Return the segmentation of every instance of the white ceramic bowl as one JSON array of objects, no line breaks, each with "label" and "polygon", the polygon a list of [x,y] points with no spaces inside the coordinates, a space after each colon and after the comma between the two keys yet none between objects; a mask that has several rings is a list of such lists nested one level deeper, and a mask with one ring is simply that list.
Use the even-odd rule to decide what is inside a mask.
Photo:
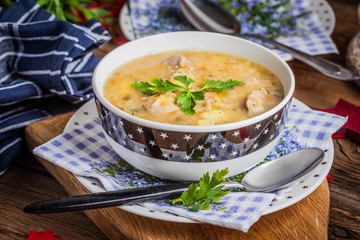
[{"label": "white ceramic bowl", "polygon": [[[156,35],[139,39],[125,44],[115,49],[105,56],[96,67],[93,76],[93,87],[98,111],[106,138],[112,147],[122,158],[135,167],[152,175],[171,180],[196,181],[205,173],[228,168],[229,172],[228,176],[236,175],[252,167],[265,158],[270,151],[278,142],[286,123],[289,106],[294,90],[295,82],[293,74],[286,62],[269,50],[259,45],[243,39],[227,35],[204,32],[175,32]],[[256,62],[270,69],[282,82],[285,93],[284,98],[277,106],[262,114],[252,118],[237,122],[212,126],[190,126],[166,124],[142,119],[121,111],[103,97],[103,86],[109,75],[119,66],[139,57],[155,53],[173,50],[206,50],[231,54],[240,56]],[[201,163],[191,160],[194,151],[202,154]],[[185,151],[188,144],[191,151]]]}]

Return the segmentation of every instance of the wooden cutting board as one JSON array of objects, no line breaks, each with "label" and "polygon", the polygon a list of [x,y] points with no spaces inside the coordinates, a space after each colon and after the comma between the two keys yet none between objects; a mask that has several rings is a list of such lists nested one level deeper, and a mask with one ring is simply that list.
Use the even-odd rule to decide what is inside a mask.
[{"label": "wooden cutting board", "polygon": [[[299,202],[287,208],[261,217],[250,229],[248,233],[243,232],[202,223],[180,223],[158,220],[136,215],[125,211],[115,207],[84,211],[89,218],[102,230],[105,235],[111,239],[158,239],[162,240],[187,239],[195,240],[198,239],[215,240],[224,239],[228,240],[233,239],[327,239],[327,232],[329,213],[329,190],[327,181],[325,179],[320,186],[311,194]],[[67,122],[74,113],[69,113],[31,124],[26,129],[26,136],[28,146],[31,150],[53,138],[62,132]],[[85,194],[89,192],[71,173],[39,157],[37,157],[41,164],[48,170],[70,195]]]}]

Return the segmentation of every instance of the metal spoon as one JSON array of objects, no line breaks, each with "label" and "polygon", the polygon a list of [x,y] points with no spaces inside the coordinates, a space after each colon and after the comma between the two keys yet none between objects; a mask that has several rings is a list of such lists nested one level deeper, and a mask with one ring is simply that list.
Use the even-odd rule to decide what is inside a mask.
[{"label": "metal spoon", "polygon": [[327,76],[340,80],[350,81],[360,79],[355,73],[339,65],[324,59],[313,56],[282,44],[272,39],[256,34],[241,34],[239,23],[233,15],[227,11],[220,5],[214,2],[207,0],[178,0],[179,4],[182,11],[185,16],[193,26],[199,30],[234,35],[240,37],[248,37],[258,39],[270,44],[281,50],[288,52],[295,58],[316,69]]},{"label": "metal spoon", "polygon": [[[260,192],[278,190],[286,187],[304,177],[312,171],[322,160],[324,156],[324,152],[320,149],[316,148],[309,148],[294,152],[262,165],[255,168],[246,174],[241,183],[233,181],[223,182],[224,188],[241,188],[250,191]],[[64,212],[116,206],[128,203],[132,203],[178,194],[186,190],[191,182],[181,182],[178,183],[156,186],[105,192],[95,193],[42,201],[30,204],[22,210],[28,213],[47,213]]]}]

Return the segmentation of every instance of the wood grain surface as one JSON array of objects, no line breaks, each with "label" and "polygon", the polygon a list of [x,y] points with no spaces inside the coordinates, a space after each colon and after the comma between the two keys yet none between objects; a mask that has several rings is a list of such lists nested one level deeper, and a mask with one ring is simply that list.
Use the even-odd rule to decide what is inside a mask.
[{"label": "wood grain surface", "polygon": [[[113,226],[101,226],[102,214],[109,214],[101,210],[99,215],[92,210],[84,212],[76,212],[57,214],[31,215],[23,213],[22,209],[26,204],[44,199],[66,196],[73,191],[67,184],[60,185],[50,172],[46,169],[28,152],[24,152],[23,157],[16,160],[14,164],[0,177],[0,240],[23,239],[28,236],[30,230],[43,231],[54,229],[55,236],[64,240],[78,239],[83,240],[99,240],[111,238],[116,239],[166,239],[168,232],[174,231],[174,227],[159,236],[148,235],[144,236],[139,230],[148,229],[155,226],[162,230],[164,226],[163,221],[151,220],[150,218],[146,224],[140,225],[141,221],[135,217],[131,222],[125,217],[121,223],[125,233],[118,237],[112,236],[107,236],[102,232],[111,232]],[[308,234],[319,229],[315,226],[327,228],[328,232],[328,239],[360,239],[360,145],[347,139],[334,139],[335,155],[334,162],[330,173],[334,179],[329,183],[330,195],[330,212],[329,225],[317,221],[307,230]],[[301,62],[295,60],[288,63],[295,74],[296,82],[295,97],[313,109],[322,109],[334,107],[339,99],[343,99],[355,105],[360,107],[360,87],[353,82],[344,82],[331,79],[319,73]],[[336,25],[332,37],[339,50],[339,54],[331,54],[320,56],[345,66],[345,57],[346,49],[351,39],[360,29],[357,19],[357,12],[358,0],[328,0],[336,15]],[[241,238],[238,231],[228,231],[222,228],[204,224],[197,224],[195,228],[192,224],[185,224],[179,227],[192,233],[199,239],[218,239],[229,237]],[[296,227],[290,222],[284,223],[284,231],[295,228],[294,235],[287,235],[288,239],[319,239],[310,235],[304,235],[302,221]],[[278,222],[271,222],[272,215],[262,217],[250,230],[249,234],[256,234],[261,231],[258,224],[277,226]],[[50,131],[54,133],[55,129],[61,129],[70,115],[66,115],[53,122]],[[314,193],[298,204],[302,204],[317,195],[319,191],[325,193],[328,185],[325,181]],[[108,44],[95,52],[99,56],[103,56],[115,46]],[[299,218],[300,210],[295,208],[286,208],[288,216]],[[187,239],[180,231],[173,239]],[[274,239],[273,230],[269,229],[269,239]],[[199,233],[199,229],[209,232],[209,235],[203,235]],[[136,230],[127,230],[129,226],[137,226]],[[129,231],[135,231],[135,237],[130,236]],[[281,218],[282,211],[273,214],[280,215],[275,217]],[[98,228],[92,221],[100,222]],[[112,207],[108,211],[115,211]],[[30,126],[27,131],[31,131]]]}]

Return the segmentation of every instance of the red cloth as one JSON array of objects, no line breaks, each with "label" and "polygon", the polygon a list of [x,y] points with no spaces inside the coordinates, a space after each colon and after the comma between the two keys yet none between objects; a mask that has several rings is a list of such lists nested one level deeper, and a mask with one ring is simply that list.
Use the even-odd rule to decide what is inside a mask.
[{"label": "red cloth", "polygon": [[348,138],[360,144],[360,105],[359,107],[349,103],[347,101],[340,99],[335,107],[336,108],[328,109],[319,109],[319,111],[321,111],[336,114],[344,117],[348,117],[348,120],[343,127],[338,130],[338,131],[331,136],[334,138]]},{"label": "red cloth", "polygon": [[54,234],[54,230],[50,230],[43,232],[38,232],[31,230],[30,231],[29,237],[24,239],[25,240],[62,240],[58,238],[57,238],[53,236]]},{"label": "red cloth", "polygon": [[[121,45],[128,41],[123,34],[120,28],[119,21],[119,15],[121,10],[123,6],[126,2],[128,0],[116,0],[118,1],[100,2],[96,3],[86,7],[86,9],[103,9],[107,11],[109,15],[105,16],[101,16],[99,20],[103,27],[109,32],[112,37],[112,41],[117,45]],[[81,14],[79,10],[78,11],[73,14],[75,14],[84,22],[86,22],[86,18]]]},{"label": "red cloth", "polygon": [[328,174],[326,177],[326,178],[328,182],[332,181],[333,178],[332,175]]}]

